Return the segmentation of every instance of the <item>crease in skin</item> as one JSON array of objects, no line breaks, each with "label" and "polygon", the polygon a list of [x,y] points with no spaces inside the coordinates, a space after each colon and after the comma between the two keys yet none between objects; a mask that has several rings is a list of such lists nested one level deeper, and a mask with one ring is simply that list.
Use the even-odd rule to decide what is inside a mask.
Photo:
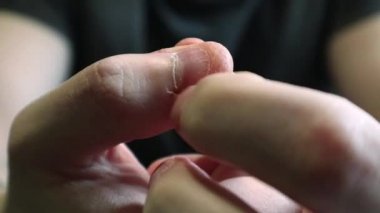
[{"label": "crease in skin", "polygon": [[170,57],[171,68],[171,72],[173,84],[173,90],[167,89],[167,92],[170,94],[176,94],[175,90],[176,91],[177,91],[179,87],[178,88],[177,77],[177,73],[179,58],[177,53],[172,53]]}]

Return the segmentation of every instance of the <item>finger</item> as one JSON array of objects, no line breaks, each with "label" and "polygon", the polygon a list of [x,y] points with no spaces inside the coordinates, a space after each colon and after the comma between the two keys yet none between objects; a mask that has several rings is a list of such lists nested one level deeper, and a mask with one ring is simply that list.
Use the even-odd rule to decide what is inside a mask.
[{"label": "finger", "polygon": [[[268,213],[273,212],[301,212],[301,207],[293,201],[272,187],[255,178],[250,176],[245,172],[231,165],[216,160],[204,155],[196,154],[185,154],[181,155],[177,155],[163,158],[156,161],[147,169],[152,176],[155,176],[155,172],[161,168],[159,167],[167,161],[178,159],[186,159],[192,162],[194,165],[188,168],[193,170],[195,164],[200,170],[202,174],[207,174],[207,177],[219,184],[251,207],[259,212],[264,212]],[[196,173],[200,171],[196,169],[192,172]],[[205,182],[205,188],[209,187]],[[228,196],[223,199],[229,199]],[[194,181],[198,181],[198,179],[194,179]],[[223,197],[223,193],[219,196]]]},{"label": "finger", "polygon": [[371,211],[379,208],[380,203],[378,194],[379,188],[379,157],[380,149],[379,144],[380,128],[377,122],[370,116],[352,104],[342,98],[308,89],[277,82],[265,80],[252,74],[243,73],[239,74],[220,74],[206,78],[190,89],[184,92],[176,103],[173,112],[173,117],[178,123],[178,129],[185,139],[198,151],[231,162],[279,189],[297,201],[318,212],[346,212]]},{"label": "finger", "polygon": [[190,46],[167,49],[152,53],[141,55],[122,55],[109,58],[93,64],[66,82],[59,88],[30,105],[19,115],[14,123],[11,135],[10,153],[12,162],[47,164],[85,162],[92,159],[94,155],[101,153],[121,142],[149,137],[172,127],[168,116],[177,93],[181,91],[188,86],[195,83],[201,78],[211,73],[232,71],[232,60],[227,50],[217,43],[208,42]]},{"label": "finger", "polygon": [[225,162],[220,161],[201,154],[178,154],[180,155],[175,155],[161,158],[153,162],[147,169],[148,173],[152,175],[157,169],[160,165],[168,160],[175,158],[185,158],[191,161],[205,172],[214,180],[218,182],[223,181],[227,179],[245,176],[249,174],[236,167]]},{"label": "finger", "polygon": [[288,197],[283,194],[276,189],[253,177],[249,176],[239,176],[235,177],[231,177],[218,183],[223,187],[228,190],[239,198],[244,202],[259,212],[272,213],[280,212],[285,213],[304,212],[304,209]]},{"label": "finger", "polygon": [[168,160],[175,158],[184,158],[188,159],[204,170],[205,172],[211,176],[213,172],[220,164],[215,160],[203,155],[197,154],[178,154],[180,155],[176,155],[164,157],[157,160],[152,163],[147,169],[148,173],[152,175],[157,168],[163,163]]},{"label": "finger", "polygon": [[255,212],[254,210],[244,203],[240,201],[237,197],[209,178],[202,170],[189,160],[185,158],[174,158],[162,164],[155,172],[150,183],[150,188],[145,206],[144,207],[144,212],[211,212]]}]

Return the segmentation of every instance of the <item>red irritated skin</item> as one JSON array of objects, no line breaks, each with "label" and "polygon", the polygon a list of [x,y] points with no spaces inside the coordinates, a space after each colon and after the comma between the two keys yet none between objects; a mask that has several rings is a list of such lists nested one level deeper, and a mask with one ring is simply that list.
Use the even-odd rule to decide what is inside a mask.
[{"label": "red irritated skin", "polygon": [[130,54],[111,57],[91,65],[67,81],[63,85],[32,103],[19,114],[13,124],[9,145],[10,183],[7,205],[8,212],[141,212],[147,191],[149,175],[145,168],[139,164],[131,152],[120,142],[150,137],[172,128],[174,124],[170,118],[170,112],[177,95],[200,79],[210,74],[220,72],[232,72],[233,67],[232,58],[227,49],[215,42],[203,42],[197,39],[186,39],[173,48],[165,49],[147,54]]}]

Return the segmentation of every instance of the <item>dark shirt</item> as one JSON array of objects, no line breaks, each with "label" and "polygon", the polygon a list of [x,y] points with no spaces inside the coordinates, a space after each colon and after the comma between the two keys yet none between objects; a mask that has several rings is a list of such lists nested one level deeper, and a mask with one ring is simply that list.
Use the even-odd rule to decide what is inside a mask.
[{"label": "dark shirt", "polygon": [[[326,48],[329,40],[334,33],[351,24],[380,11],[380,0],[374,0],[144,0],[93,0],[89,1],[79,0],[4,0],[0,2],[0,7],[7,8],[42,21],[63,34],[72,42],[75,52],[75,63],[74,70],[80,70],[86,66],[102,58],[117,54],[128,53],[143,53],[166,47],[172,46],[181,39],[187,37],[197,37],[206,40],[218,41],[226,46],[231,52],[234,58],[235,70],[251,70],[267,78],[327,91],[331,89],[331,85],[326,64]],[[170,132],[151,139],[131,143],[131,148],[145,165],[160,156],[181,152],[187,152],[191,149],[183,144],[175,133]]]}]

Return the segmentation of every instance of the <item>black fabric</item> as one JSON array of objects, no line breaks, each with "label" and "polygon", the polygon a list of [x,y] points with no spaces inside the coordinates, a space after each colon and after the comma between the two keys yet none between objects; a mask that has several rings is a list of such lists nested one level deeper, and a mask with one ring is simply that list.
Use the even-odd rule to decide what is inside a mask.
[{"label": "black fabric", "polygon": [[[111,1],[105,0],[78,1],[74,0],[4,0],[0,2],[0,7],[9,9],[40,20],[66,35],[72,42],[75,48],[75,70],[80,70],[84,67],[102,58],[112,55],[124,53],[146,52],[173,45],[179,40],[185,37],[197,37],[207,40],[217,41],[227,46],[234,56],[235,64],[235,70],[251,70],[268,78],[328,91],[331,85],[327,72],[325,55],[327,42],[333,33],[353,23],[379,12],[380,8],[380,0],[225,0],[115,0]],[[192,151],[179,138],[176,134],[170,132],[154,138],[132,143],[131,147],[143,163],[147,164],[158,157],[175,153]]]},{"label": "black fabric", "polygon": [[334,27],[335,30],[338,30],[347,26],[348,25],[360,21],[364,17],[372,15],[379,13],[380,7],[380,1],[376,0],[336,0],[332,2],[334,9],[333,13]]},{"label": "black fabric", "polygon": [[29,16],[51,26],[66,35],[70,33],[69,25],[70,23],[70,6],[69,1],[63,0],[35,0],[30,1],[20,0],[2,0],[0,3],[0,9],[8,9],[13,11],[18,12],[24,15]]}]

